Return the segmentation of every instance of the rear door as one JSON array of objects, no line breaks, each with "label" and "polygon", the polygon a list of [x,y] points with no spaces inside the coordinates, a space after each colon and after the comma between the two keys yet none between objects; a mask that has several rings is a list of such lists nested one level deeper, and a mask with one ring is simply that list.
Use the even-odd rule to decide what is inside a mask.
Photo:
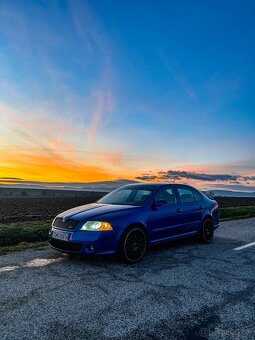
[{"label": "rear door", "polygon": [[179,214],[181,222],[181,225],[178,231],[182,234],[195,232],[199,229],[202,217],[204,206],[201,195],[200,196],[199,192],[190,187],[181,186],[177,186],[177,193],[179,204]]},{"label": "rear door", "polygon": [[157,241],[166,239],[171,237],[176,234],[176,228],[179,223],[179,217],[177,211],[178,205],[177,207],[177,202],[176,193],[173,186],[171,187],[164,187],[159,190],[155,198],[155,202],[158,201],[165,201],[167,204],[160,206],[156,206],[152,205],[152,207],[147,224],[149,226],[151,233],[151,241]]}]

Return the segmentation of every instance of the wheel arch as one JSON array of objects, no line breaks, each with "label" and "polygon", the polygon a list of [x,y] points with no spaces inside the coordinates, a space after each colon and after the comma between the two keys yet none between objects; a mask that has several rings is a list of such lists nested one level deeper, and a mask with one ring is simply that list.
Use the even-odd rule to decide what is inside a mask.
[{"label": "wheel arch", "polygon": [[213,223],[213,216],[208,213],[203,217],[202,222],[203,223],[206,219],[210,219]]},{"label": "wheel arch", "polygon": [[[214,229],[215,231],[213,216],[208,213],[203,217],[201,224],[199,235],[200,241],[207,244],[212,242],[214,235]],[[212,234],[210,239],[209,240],[205,237],[207,237],[204,233],[204,229],[205,223],[203,223],[207,220],[210,221],[212,225]]]},{"label": "wheel arch", "polygon": [[202,228],[203,224],[206,219],[210,219],[214,226],[214,220],[212,214],[211,216],[209,212],[205,214],[202,219],[201,224],[200,231]]},{"label": "wheel arch", "polygon": [[147,237],[147,244],[149,244],[149,233],[147,228],[145,224],[141,222],[134,222],[130,223],[125,229],[124,228],[119,239],[118,248],[119,248],[122,242],[124,236],[126,232],[130,229],[134,227],[141,227],[145,233]]}]

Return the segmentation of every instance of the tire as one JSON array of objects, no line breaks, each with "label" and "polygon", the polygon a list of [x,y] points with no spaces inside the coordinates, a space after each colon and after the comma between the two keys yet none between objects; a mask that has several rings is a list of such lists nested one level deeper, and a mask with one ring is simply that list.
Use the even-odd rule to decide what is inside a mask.
[{"label": "tire", "polygon": [[214,238],[214,225],[212,220],[208,218],[203,221],[200,237],[200,241],[203,243],[208,244],[212,242]]},{"label": "tire", "polygon": [[134,227],[129,228],[124,232],[121,243],[120,244],[119,254],[122,260],[126,263],[133,264],[139,262],[144,256],[147,250],[148,246],[148,241],[146,233],[143,228],[142,228],[138,226],[134,226]]}]

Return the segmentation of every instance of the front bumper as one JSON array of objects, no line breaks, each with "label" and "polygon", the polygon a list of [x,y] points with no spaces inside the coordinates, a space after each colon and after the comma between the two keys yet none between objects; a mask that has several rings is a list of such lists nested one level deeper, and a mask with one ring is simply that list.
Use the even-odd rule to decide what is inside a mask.
[{"label": "front bumper", "polygon": [[69,235],[68,241],[60,240],[52,237],[52,232],[54,229],[52,229],[49,233],[48,237],[49,245],[53,248],[62,252],[74,254],[113,254],[117,252],[120,235],[116,230],[108,231],[79,231],[69,232],[59,229],[55,229]]}]

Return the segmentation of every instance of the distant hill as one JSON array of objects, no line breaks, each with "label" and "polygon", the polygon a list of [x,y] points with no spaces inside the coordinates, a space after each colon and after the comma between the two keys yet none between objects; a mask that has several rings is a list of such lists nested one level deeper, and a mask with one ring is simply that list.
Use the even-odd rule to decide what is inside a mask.
[{"label": "distant hill", "polygon": [[[84,192],[94,192],[107,193],[127,184],[138,183],[137,181],[128,180],[124,179],[113,181],[106,181],[86,183],[53,183],[49,184],[39,183],[26,183],[4,184],[0,184],[0,196],[9,196],[18,197],[22,196],[45,197],[84,197]],[[65,184],[65,186],[62,185]]]},{"label": "distant hill", "polygon": [[255,192],[246,192],[226,190],[211,190],[213,191],[208,191],[206,192],[210,194],[209,195],[216,197],[255,197]]},{"label": "distant hill", "polygon": [[[122,179],[123,180],[111,181],[107,181],[87,183],[66,183],[65,187],[59,185],[59,183],[53,183],[50,185],[41,183],[31,184],[27,184],[23,183],[10,185],[0,184],[0,197],[87,197],[93,193],[101,193],[101,196],[124,185],[135,183],[139,183],[139,182],[130,180]],[[236,191],[228,190],[217,190],[211,190],[203,191],[210,197],[255,197],[255,192]]]}]

